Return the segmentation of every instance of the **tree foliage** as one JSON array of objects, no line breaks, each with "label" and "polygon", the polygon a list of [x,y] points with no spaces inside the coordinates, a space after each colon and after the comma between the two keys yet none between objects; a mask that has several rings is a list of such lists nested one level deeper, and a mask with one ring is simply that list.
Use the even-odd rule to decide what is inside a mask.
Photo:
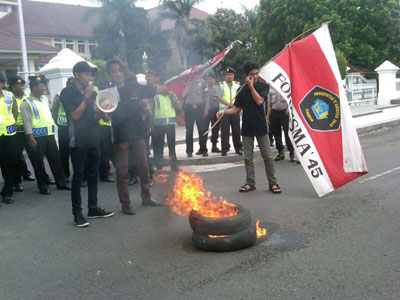
[{"label": "tree foliage", "polygon": [[326,21],[331,21],[330,28],[333,43],[336,48],[341,50],[351,63],[373,69],[386,59],[398,64],[400,63],[400,45],[398,41],[400,37],[400,5],[398,0],[340,0],[336,1],[326,0],[300,0],[296,1],[286,0],[261,0],[258,12],[256,32],[257,48],[258,55],[266,60],[270,59],[295,37],[305,31]]},{"label": "tree foliage", "polygon": [[93,32],[97,40],[98,46],[92,56],[106,60],[115,57],[119,57],[128,63],[130,69],[138,73],[143,71],[142,66],[142,57],[144,52],[147,52],[149,68],[157,72],[161,72],[164,70],[171,53],[166,33],[161,31],[158,24],[149,20],[146,11],[142,8],[135,7],[135,1],[131,0],[98,0],[102,5],[100,9],[100,22],[94,27]]}]

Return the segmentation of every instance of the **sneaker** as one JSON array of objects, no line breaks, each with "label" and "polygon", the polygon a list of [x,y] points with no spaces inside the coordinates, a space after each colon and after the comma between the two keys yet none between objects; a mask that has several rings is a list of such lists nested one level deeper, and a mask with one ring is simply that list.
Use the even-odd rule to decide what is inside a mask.
[{"label": "sneaker", "polygon": [[114,215],[114,212],[108,212],[101,208],[102,207],[96,207],[98,208],[89,209],[88,214],[88,218],[105,218],[110,217]]},{"label": "sneaker", "polygon": [[124,214],[131,215],[135,215],[135,211],[134,207],[130,204],[122,204],[122,211]]},{"label": "sneaker", "polygon": [[80,228],[89,226],[89,222],[87,222],[87,220],[83,217],[82,213],[78,213],[74,215],[74,222],[77,227],[81,227]]}]

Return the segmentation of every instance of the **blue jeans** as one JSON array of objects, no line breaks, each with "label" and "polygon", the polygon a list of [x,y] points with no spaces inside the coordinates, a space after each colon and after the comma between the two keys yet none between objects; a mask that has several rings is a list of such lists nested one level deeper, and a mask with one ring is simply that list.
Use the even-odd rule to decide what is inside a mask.
[{"label": "blue jeans", "polygon": [[88,209],[97,208],[97,188],[99,173],[100,157],[100,153],[98,148],[83,148],[75,147],[70,149],[70,151],[73,169],[72,186],[71,196],[72,204],[72,210],[73,214],[81,213],[82,209],[81,204],[82,201],[81,196],[81,185],[85,175],[85,164],[87,167],[88,199]]}]

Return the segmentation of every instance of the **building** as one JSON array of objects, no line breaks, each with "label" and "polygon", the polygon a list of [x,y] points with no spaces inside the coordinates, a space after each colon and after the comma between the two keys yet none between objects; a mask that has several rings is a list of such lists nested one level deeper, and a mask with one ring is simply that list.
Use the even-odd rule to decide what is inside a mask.
[{"label": "building", "polygon": [[[69,48],[86,59],[90,59],[90,52],[96,45],[96,41],[92,33],[93,25],[97,24],[99,20],[99,15],[95,12],[96,8],[84,6],[22,0],[28,60],[29,72],[33,72],[37,71],[59,52],[60,49]],[[7,76],[15,74],[22,70],[22,58],[18,13],[17,0],[0,0],[0,71],[6,74]]]}]

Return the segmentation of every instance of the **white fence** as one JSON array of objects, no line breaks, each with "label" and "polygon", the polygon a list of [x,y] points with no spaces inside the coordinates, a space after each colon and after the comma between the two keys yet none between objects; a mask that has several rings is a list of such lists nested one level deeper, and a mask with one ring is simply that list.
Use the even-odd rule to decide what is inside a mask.
[{"label": "white fence", "polygon": [[400,99],[400,78],[397,78],[396,81],[396,95],[395,93],[396,99]]},{"label": "white fence", "polygon": [[352,73],[347,75],[345,79],[345,84],[348,101],[350,105],[361,104],[376,104],[378,94],[377,93],[377,80],[374,79],[370,80],[367,79],[359,73]]}]

